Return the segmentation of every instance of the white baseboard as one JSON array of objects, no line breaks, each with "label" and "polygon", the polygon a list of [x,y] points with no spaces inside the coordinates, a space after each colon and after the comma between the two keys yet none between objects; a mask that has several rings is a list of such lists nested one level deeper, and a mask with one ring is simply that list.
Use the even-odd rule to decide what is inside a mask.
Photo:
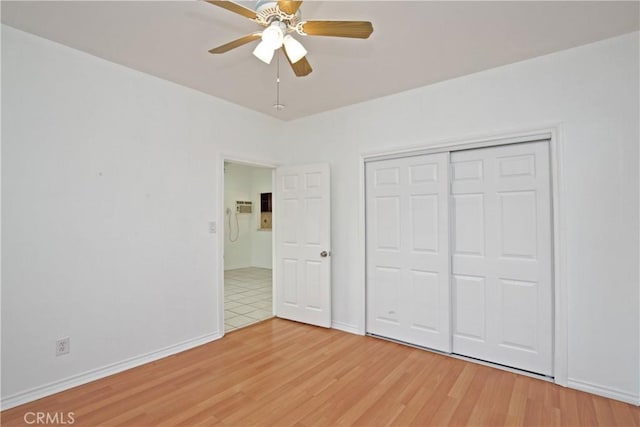
[{"label": "white baseboard", "polygon": [[605,397],[629,403],[637,406],[640,405],[640,396],[629,393],[625,391],[588,382],[569,378],[567,385],[568,387]]},{"label": "white baseboard", "polygon": [[0,408],[4,410],[18,406],[68,389],[94,381],[138,366],[164,358],[216,340],[224,335],[218,332],[190,339],[146,354],[137,356],[63,379],[56,381],[5,397],[1,397]]},{"label": "white baseboard", "polygon": [[363,331],[359,328],[356,326],[351,325],[341,322],[337,321],[333,321],[331,327],[334,329],[340,330],[346,332],[358,335],[364,335],[364,331]]}]

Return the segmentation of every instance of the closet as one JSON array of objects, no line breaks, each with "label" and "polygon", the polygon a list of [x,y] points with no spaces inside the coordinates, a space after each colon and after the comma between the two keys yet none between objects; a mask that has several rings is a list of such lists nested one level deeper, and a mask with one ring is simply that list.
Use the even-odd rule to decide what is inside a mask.
[{"label": "closet", "polygon": [[366,283],[367,333],[445,352],[458,354],[549,376],[553,376],[552,355],[553,298],[552,289],[551,201],[548,140],[372,161],[366,162]]}]

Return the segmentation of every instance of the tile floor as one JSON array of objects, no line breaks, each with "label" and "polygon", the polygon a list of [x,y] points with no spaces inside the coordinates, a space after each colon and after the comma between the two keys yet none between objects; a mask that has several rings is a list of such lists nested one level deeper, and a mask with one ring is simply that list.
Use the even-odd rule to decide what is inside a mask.
[{"label": "tile floor", "polygon": [[250,267],[225,271],[225,287],[224,291],[225,297],[225,332],[227,332],[273,317],[272,298],[272,269]]}]

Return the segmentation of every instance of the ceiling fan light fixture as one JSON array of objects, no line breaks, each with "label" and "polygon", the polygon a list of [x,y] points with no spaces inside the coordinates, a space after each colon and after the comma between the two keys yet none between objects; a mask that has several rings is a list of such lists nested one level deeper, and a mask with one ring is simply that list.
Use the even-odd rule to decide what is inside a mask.
[{"label": "ceiling fan light fixture", "polygon": [[287,55],[292,63],[296,63],[307,55],[307,51],[301,43],[295,39],[290,35],[286,35],[283,40],[283,43],[286,50]]},{"label": "ceiling fan light fixture", "polygon": [[268,45],[272,50],[276,50],[282,46],[285,32],[286,32],[286,28],[285,24],[279,21],[274,21],[263,31],[262,36],[262,42]]},{"label": "ceiling fan light fixture", "polygon": [[253,55],[259,59],[267,64],[270,64],[275,52],[273,48],[268,44],[263,41],[261,41],[256,47],[253,52]]}]

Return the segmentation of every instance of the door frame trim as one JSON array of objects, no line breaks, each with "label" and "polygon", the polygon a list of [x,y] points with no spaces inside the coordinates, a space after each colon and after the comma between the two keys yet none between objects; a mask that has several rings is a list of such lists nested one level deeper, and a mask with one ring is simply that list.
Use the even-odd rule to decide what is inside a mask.
[{"label": "door frame trim", "polygon": [[367,162],[442,152],[448,152],[544,140],[549,140],[551,195],[552,255],[553,299],[553,361],[554,383],[564,386],[568,386],[568,290],[564,268],[566,256],[565,247],[566,238],[564,225],[566,224],[561,195],[563,194],[563,173],[564,169],[562,123],[553,123],[533,128],[459,137],[454,139],[427,141],[420,145],[402,148],[390,148],[360,153],[359,166],[359,222],[358,233],[360,298],[362,309],[359,316],[360,324],[357,328],[358,333],[362,335],[366,334],[366,197],[365,166]]},{"label": "door frame trim", "polygon": [[[216,320],[219,328],[219,338],[225,336],[224,317],[224,249],[225,235],[224,230],[225,208],[224,204],[225,196],[225,177],[224,166],[225,162],[240,164],[253,167],[272,168],[272,190],[275,183],[275,170],[279,165],[274,162],[251,159],[233,154],[220,152],[217,157],[217,203],[215,222],[216,220],[217,248],[216,264],[217,274],[217,282],[216,291],[218,315]],[[275,243],[276,223],[272,221],[272,301],[275,301],[275,282],[274,278],[275,268]],[[275,304],[272,307],[272,313],[275,313]]]}]

